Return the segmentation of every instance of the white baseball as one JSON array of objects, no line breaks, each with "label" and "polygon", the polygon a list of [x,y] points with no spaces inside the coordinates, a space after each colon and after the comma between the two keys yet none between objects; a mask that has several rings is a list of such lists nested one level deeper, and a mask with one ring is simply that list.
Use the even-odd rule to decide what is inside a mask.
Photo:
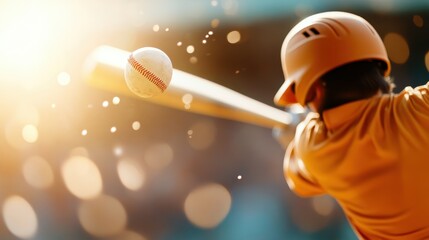
[{"label": "white baseball", "polygon": [[171,60],[169,58],[162,50],[151,47],[146,47],[135,50],[131,53],[127,61],[124,72],[126,83],[130,90],[135,94],[141,97],[146,98],[152,97],[164,92],[170,83],[172,76],[173,69]]}]

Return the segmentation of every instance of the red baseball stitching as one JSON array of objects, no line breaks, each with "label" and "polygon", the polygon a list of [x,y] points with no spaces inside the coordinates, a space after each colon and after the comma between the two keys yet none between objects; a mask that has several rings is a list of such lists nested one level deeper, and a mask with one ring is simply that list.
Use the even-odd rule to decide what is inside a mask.
[{"label": "red baseball stitching", "polygon": [[142,75],[145,77],[159,88],[160,88],[163,93],[167,87],[167,85],[158,77],[155,74],[148,70],[144,67],[134,58],[132,54],[131,54],[128,59],[128,61],[132,67]]}]

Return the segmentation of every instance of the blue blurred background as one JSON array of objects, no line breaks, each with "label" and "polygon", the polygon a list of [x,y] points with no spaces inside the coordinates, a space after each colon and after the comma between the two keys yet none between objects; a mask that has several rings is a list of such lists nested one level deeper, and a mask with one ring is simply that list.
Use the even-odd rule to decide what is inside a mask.
[{"label": "blue blurred background", "polygon": [[130,51],[147,46],[160,48],[169,55],[175,68],[203,77],[270,105],[277,89],[283,82],[280,61],[280,48],[284,38],[292,26],[305,17],[318,12],[336,10],[352,12],[366,18],[377,30],[385,43],[392,65],[392,75],[398,91],[407,86],[416,86],[429,81],[429,2],[416,0],[401,1],[373,0],[334,1],[298,0],[283,1],[277,0],[161,0],[23,1],[1,0],[0,6],[0,239],[44,239],[207,240],[343,239],[356,239],[337,203],[327,195],[306,199],[295,196],[287,187],[282,172],[284,149],[272,136],[272,129],[200,115],[163,106],[98,90],[85,85],[82,76],[86,57],[97,46],[105,44]]}]

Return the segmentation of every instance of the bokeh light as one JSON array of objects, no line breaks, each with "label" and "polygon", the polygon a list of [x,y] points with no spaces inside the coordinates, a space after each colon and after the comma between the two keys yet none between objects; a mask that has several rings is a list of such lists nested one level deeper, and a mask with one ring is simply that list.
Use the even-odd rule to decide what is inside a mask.
[{"label": "bokeh light", "polygon": [[128,230],[126,230],[121,233],[111,238],[108,239],[111,240],[147,240],[149,239],[140,234],[134,231]]},{"label": "bokeh light", "polygon": [[10,232],[17,237],[26,239],[31,238],[36,234],[38,227],[38,221],[36,213],[31,205],[25,199],[19,196],[15,195],[9,197],[4,201],[2,209],[3,217],[5,223]]},{"label": "bokeh light", "polygon": [[117,170],[119,178],[122,184],[127,188],[131,190],[136,191],[140,189],[143,185],[144,184],[146,175],[141,165],[136,161],[132,159],[125,158],[120,160],[117,165]]},{"label": "bokeh light", "polygon": [[185,109],[189,109],[191,108],[191,104],[193,100],[193,98],[192,94],[186,93],[188,94],[184,94],[182,97],[182,102],[184,103],[184,107]]},{"label": "bokeh light", "polygon": [[125,229],[127,222],[127,214],[125,209],[121,202],[115,198],[107,195],[101,195],[97,197],[89,200],[84,200],[80,205],[78,209],[78,215],[79,221],[82,227],[89,233],[95,236],[100,237],[106,237],[121,233]]},{"label": "bokeh light", "polygon": [[296,16],[300,18],[304,18],[308,16],[309,16],[314,13],[314,9],[310,6],[307,4],[299,4],[294,8],[294,12]]},{"label": "bokeh light", "polygon": [[315,211],[320,215],[323,216],[328,216],[332,214],[334,210],[335,206],[335,203],[333,199],[329,196],[325,195],[326,196],[318,196],[311,199],[312,206]]},{"label": "bokeh light", "polygon": [[10,116],[4,127],[4,131],[7,142],[13,147],[17,149],[21,149],[25,147],[29,143],[34,143],[38,138],[38,131],[37,126],[40,120],[40,115],[38,109],[34,106],[30,104],[23,103],[16,106],[15,110]]},{"label": "bokeh light", "polygon": [[185,104],[191,104],[193,99],[193,98],[192,94],[186,93],[188,94],[184,94],[182,97],[182,102]]},{"label": "bokeh light", "polygon": [[87,129],[83,129],[81,132],[82,137],[83,136],[86,136],[88,134],[88,130]]},{"label": "bokeh light", "polygon": [[118,96],[114,96],[116,97],[113,97],[112,102],[114,105],[118,105],[120,102],[120,98]]},{"label": "bokeh light", "polygon": [[66,186],[69,191],[75,196],[82,199],[86,199],[93,198],[97,196],[101,193],[103,185],[101,175],[99,170],[95,163],[88,158],[83,156],[71,156],[62,164],[61,169],[62,176]]},{"label": "bokeh light", "polygon": [[132,124],[132,129],[136,131],[138,131],[141,127],[141,123],[138,121],[134,121]]},{"label": "bokeh light", "polygon": [[115,146],[113,149],[113,152],[115,156],[119,157],[123,155],[124,151],[123,147],[119,146]]},{"label": "bokeh light", "polygon": [[54,182],[54,174],[51,166],[48,161],[43,158],[39,156],[32,156],[25,161],[22,168],[23,175],[27,183],[32,186],[39,189],[45,189],[51,186]]},{"label": "bokeh light", "polygon": [[71,149],[69,153],[69,156],[81,156],[89,158],[87,157],[89,157],[89,153],[87,149],[84,147],[76,147],[72,149]]},{"label": "bokeh light", "polygon": [[413,18],[413,22],[415,25],[416,26],[420,28],[422,28],[424,24],[424,22],[423,18],[419,15],[414,15]]},{"label": "bokeh light", "polygon": [[402,64],[406,62],[408,60],[409,56],[409,47],[407,42],[403,36],[397,33],[388,33],[384,38],[384,44],[385,44],[388,55],[391,61],[398,64]]},{"label": "bokeh light", "polygon": [[220,22],[220,20],[216,18],[211,20],[211,24],[210,24],[212,28],[217,28],[219,26]]},{"label": "bokeh light", "polygon": [[188,45],[186,49],[187,53],[191,54],[194,53],[195,49],[196,48],[192,45],[189,45],[189,47]]},{"label": "bokeh light", "polygon": [[223,1],[222,2],[222,6],[225,14],[228,15],[232,15],[230,16],[236,15],[239,10],[239,4],[237,0],[225,0]]},{"label": "bokeh light", "polygon": [[59,85],[63,86],[67,86],[71,81],[71,77],[69,73],[65,72],[60,72],[57,77],[57,81]]},{"label": "bokeh light", "polygon": [[198,187],[191,191],[185,200],[184,209],[186,216],[190,222],[199,227],[207,229],[216,227],[218,225],[222,222],[229,212],[231,207],[232,202],[232,198],[228,190],[223,186],[219,184],[214,183],[210,183]]},{"label": "bokeh light", "polygon": [[392,1],[369,1],[369,6],[371,6],[375,12],[376,11],[383,12],[387,12],[392,11],[393,8],[395,3]]},{"label": "bokeh light", "polygon": [[24,140],[28,143],[33,143],[37,141],[38,140],[39,132],[36,126],[35,126],[31,124],[28,124],[24,126],[22,130],[22,136]]},{"label": "bokeh light", "polygon": [[428,72],[429,70],[429,50],[425,55],[425,65]]},{"label": "bokeh light", "polygon": [[238,43],[241,39],[241,35],[239,31],[234,30],[234,31],[229,32],[227,35],[227,40],[230,44],[234,44]]},{"label": "bokeh light", "polygon": [[189,60],[191,64],[196,64],[198,62],[198,58],[194,56],[192,56],[192,58],[191,56]]},{"label": "bokeh light", "polygon": [[169,144],[165,143],[158,143],[160,144],[155,144],[148,147],[144,155],[144,159],[148,167],[149,167],[154,170],[160,170],[168,166],[171,162],[173,160],[174,154],[173,150]]}]

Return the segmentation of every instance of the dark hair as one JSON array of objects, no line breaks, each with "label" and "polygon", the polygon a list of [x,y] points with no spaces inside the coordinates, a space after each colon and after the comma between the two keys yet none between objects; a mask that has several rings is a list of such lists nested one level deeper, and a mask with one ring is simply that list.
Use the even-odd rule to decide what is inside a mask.
[{"label": "dark hair", "polygon": [[383,74],[386,68],[386,64],[379,61],[360,61],[347,64],[337,68],[323,75],[320,79],[325,87],[325,98],[322,107],[322,111],[353,101],[367,98],[375,95],[379,90],[383,93],[391,93],[394,86],[389,77],[385,77]]}]

